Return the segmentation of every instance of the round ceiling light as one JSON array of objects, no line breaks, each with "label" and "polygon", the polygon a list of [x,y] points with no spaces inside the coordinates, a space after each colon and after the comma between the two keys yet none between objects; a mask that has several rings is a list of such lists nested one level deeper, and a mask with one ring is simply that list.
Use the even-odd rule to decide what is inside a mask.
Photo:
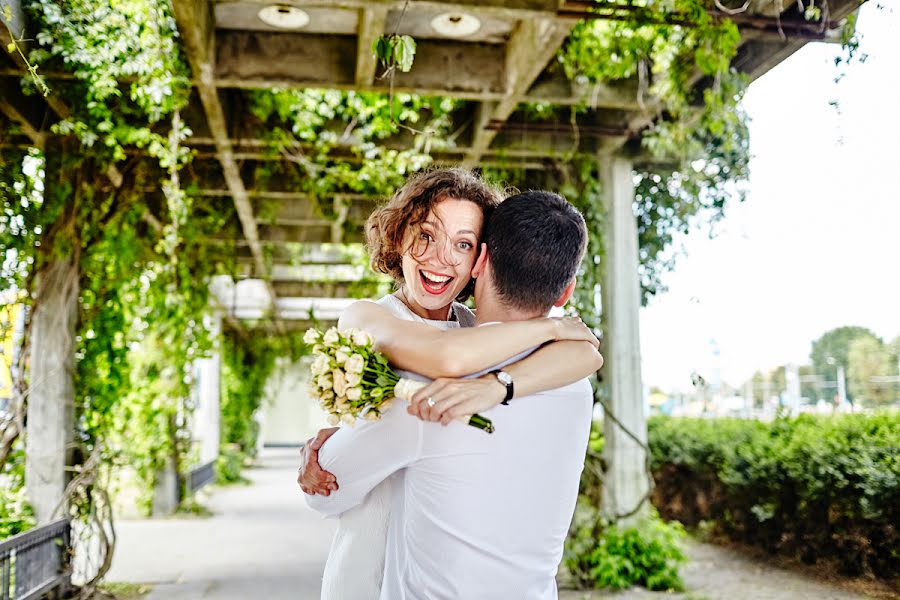
[{"label": "round ceiling light", "polygon": [[300,29],[306,26],[309,22],[309,15],[304,11],[295,7],[283,5],[271,5],[263,8],[259,11],[258,15],[259,19],[268,25],[281,29]]},{"label": "round ceiling light", "polygon": [[471,15],[463,13],[445,13],[433,18],[430,24],[435,32],[443,36],[456,38],[468,36],[478,31],[482,25],[479,19]]}]

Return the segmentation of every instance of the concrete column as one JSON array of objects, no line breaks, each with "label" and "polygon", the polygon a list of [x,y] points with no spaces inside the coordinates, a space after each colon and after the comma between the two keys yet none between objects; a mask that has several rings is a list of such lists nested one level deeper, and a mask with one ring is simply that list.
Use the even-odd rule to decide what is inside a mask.
[{"label": "concrete column", "polygon": [[68,478],[65,468],[70,463],[74,424],[74,386],[73,381],[74,359],[74,342],[79,284],[79,271],[76,256],[58,256],[52,252],[53,257],[37,274],[35,307],[32,317],[32,336],[29,367],[31,392],[28,398],[26,433],[26,493],[40,525],[52,520],[53,513],[62,498]]},{"label": "concrete column", "polygon": [[[634,193],[632,163],[621,157],[600,155],[599,159],[607,221],[605,240],[605,259],[602,295],[605,336],[604,345],[605,362],[603,376],[609,387],[609,406],[611,414],[640,441],[646,445],[647,435],[646,416],[642,393],[639,323],[640,293],[637,224],[633,209]],[[606,475],[603,492],[603,511],[611,518],[633,513],[647,492],[649,484],[645,468],[646,460],[645,451],[607,414],[604,420]]]},{"label": "concrete column", "polygon": [[197,378],[197,404],[194,416],[194,440],[200,445],[200,463],[205,464],[216,459],[219,453],[220,439],[220,418],[221,358],[219,348],[222,326],[222,314],[218,312],[204,318],[204,322],[214,341],[214,347],[209,356],[195,361],[195,371]]},{"label": "concrete column", "polygon": [[170,457],[165,466],[157,472],[151,509],[152,516],[156,517],[167,516],[175,513],[181,500],[179,475],[177,469],[175,457]]}]

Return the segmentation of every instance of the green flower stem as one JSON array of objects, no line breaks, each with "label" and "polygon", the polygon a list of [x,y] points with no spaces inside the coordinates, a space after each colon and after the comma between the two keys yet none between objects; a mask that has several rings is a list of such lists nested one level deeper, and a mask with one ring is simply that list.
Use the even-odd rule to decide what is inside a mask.
[{"label": "green flower stem", "polygon": [[374,374],[391,378],[396,378],[399,382],[399,378],[395,373],[389,369],[382,370],[374,369],[365,366],[363,372],[373,373]]}]

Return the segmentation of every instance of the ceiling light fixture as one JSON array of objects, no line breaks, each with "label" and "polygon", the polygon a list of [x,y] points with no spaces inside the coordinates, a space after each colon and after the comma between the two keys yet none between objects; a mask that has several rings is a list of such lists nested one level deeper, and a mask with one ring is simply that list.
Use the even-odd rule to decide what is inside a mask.
[{"label": "ceiling light fixture", "polygon": [[458,38],[465,37],[473,34],[480,29],[481,23],[479,19],[471,15],[464,13],[445,13],[433,18],[430,24],[435,32],[445,37]]},{"label": "ceiling light fixture", "polygon": [[300,29],[306,26],[309,22],[309,15],[304,11],[295,7],[283,5],[271,5],[263,8],[259,11],[258,16],[263,23],[281,29]]}]

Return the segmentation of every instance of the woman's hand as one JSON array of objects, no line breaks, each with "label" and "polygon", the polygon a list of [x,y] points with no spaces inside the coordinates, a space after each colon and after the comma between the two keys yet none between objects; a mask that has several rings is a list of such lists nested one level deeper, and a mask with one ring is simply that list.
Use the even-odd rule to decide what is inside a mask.
[{"label": "woman's hand", "polygon": [[506,396],[506,387],[498,381],[494,374],[487,374],[477,379],[455,379],[439,378],[414,394],[407,409],[410,414],[426,421],[441,422],[444,426],[459,417],[475,414],[492,408],[500,403]]},{"label": "woman's hand", "polygon": [[592,331],[583,322],[580,317],[575,316],[573,317],[551,318],[556,327],[556,332],[555,339],[558,341],[564,340],[581,341],[586,341],[590,343],[597,349],[599,349],[599,341]]},{"label": "woman's hand", "polygon": [[328,438],[336,432],[339,428],[327,428],[319,431],[315,437],[309,439],[301,451],[301,466],[298,471],[297,481],[304,493],[311,495],[321,494],[319,495],[329,496],[331,492],[338,490],[338,485],[333,474],[322,469],[318,463],[318,451]]}]

